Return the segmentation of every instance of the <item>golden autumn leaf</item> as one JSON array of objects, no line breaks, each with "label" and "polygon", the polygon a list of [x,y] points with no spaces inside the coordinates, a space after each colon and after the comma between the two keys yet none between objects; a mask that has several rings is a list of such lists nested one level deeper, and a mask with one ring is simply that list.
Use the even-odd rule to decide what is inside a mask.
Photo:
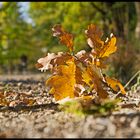
[{"label": "golden autumn leaf", "polygon": [[60,37],[60,42],[65,45],[69,48],[70,52],[73,51],[73,44],[74,46],[73,39],[73,35],[68,33],[66,33],[61,36]]},{"label": "golden autumn leaf", "polygon": [[87,85],[92,86],[93,82],[92,81],[92,77],[88,72],[88,70],[84,71],[82,74],[83,80]]},{"label": "golden autumn leaf", "polygon": [[116,37],[112,34],[110,35],[110,39],[106,38],[108,39],[106,41],[102,41],[101,39],[102,33],[94,24],[92,24],[88,26],[88,30],[86,30],[86,35],[88,39],[87,40],[88,45],[92,48],[92,55],[96,58],[94,59],[99,58],[107,57],[111,54],[114,53],[117,49],[116,45],[115,47],[116,43]]},{"label": "golden autumn leaf", "polygon": [[101,49],[98,57],[100,58],[107,57],[111,54],[115,52],[117,49],[116,45],[115,47],[116,43],[116,37],[112,36],[114,35],[112,33],[110,40],[107,41]]},{"label": "golden autumn leaf", "polygon": [[84,71],[82,77],[83,75],[83,81],[90,86],[95,89],[97,93],[100,98],[107,98],[108,97],[108,93],[103,89],[101,80],[100,75],[96,72],[97,71],[92,68],[94,67],[89,67],[91,66],[87,67],[88,68]]},{"label": "golden autumn leaf", "polygon": [[120,90],[122,94],[125,94],[126,92],[124,88],[120,82],[116,79],[111,78],[107,77],[105,77],[105,79],[107,83],[114,91],[118,92]]},{"label": "golden autumn leaf", "polygon": [[79,68],[76,64],[76,69],[75,74],[76,84],[81,84],[82,85],[83,84],[82,77],[82,72],[80,68],[80,66]]},{"label": "golden autumn leaf", "polygon": [[51,77],[46,81],[47,86],[51,87],[50,92],[52,94],[53,94],[56,100],[60,100],[67,97],[74,98],[75,96],[74,91],[74,87],[76,83],[75,75],[76,67],[75,62],[74,64],[74,59],[71,59],[66,62],[66,65],[62,65],[58,66],[59,73],[58,74]]},{"label": "golden autumn leaf", "polygon": [[73,35],[67,32],[63,29],[61,25],[57,24],[59,25],[55,25],[52,29],[53,32],[53,36],[55,36],[59,37],[61,43],[67,46],[71,53],[73,51],[73,47],[74,43],[73,42],[74,38]]}]

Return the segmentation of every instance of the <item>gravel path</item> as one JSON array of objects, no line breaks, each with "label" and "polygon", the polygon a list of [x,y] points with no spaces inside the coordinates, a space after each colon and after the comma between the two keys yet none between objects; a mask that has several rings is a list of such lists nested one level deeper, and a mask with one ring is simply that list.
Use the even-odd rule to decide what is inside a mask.
[{"label": "gravel path", "polygon": [[[86,117],[81,117],[68,113],[70,114],[57,110],[57,104],[53,103],[53,98],[48,94],[44,83],[47,75],[41,74],[39,75],[28,75],[8,76],[8,75],[0,77],[0,92],[4,92],[4,95],[10,103],[8,107],[0,105],[0,138],[96,138],[101,138],[101,137],[105,138],[109,137],[122,138],[133,138],[140,137],[140,121],[139,102],[137,102],[137,107],[133,107],[125,108],[125,107],[120,111],[107,116],[101,117],[95,117],[94,115],[90,115]],[[140,92],[138,90],[137,94],[133,95],[132,93],[128,93],[129,97],[133,97],[130,102],[135,101],[134,99],[139,99]]]}]

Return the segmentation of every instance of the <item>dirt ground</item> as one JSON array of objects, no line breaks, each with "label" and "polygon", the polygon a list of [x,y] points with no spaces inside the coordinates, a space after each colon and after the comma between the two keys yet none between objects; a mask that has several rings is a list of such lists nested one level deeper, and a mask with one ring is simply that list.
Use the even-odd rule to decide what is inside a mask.
[{"label": "dirt ground", "polygon": [[[126,101],[126,108],[125,106],[119,111],[103,117],[97,117],[93,115],[90,115],[86,117],[80,117],[73,114],[68,113],[58,110],[57,106],[54,102],[52,96],[48,94],[45,85],[45,79],[47,79],[47,75],[43,74],[29,75],[0,75],[0,93],[5,93],[0,97],[5,96],[10,103],[9,106],[0,105],[0,138],[115,138],[140,138],[140,87],[138,87],[137,91],[133,92],[128,92],[128,98]],[[4,99],[2,104],[6,104]]]}]

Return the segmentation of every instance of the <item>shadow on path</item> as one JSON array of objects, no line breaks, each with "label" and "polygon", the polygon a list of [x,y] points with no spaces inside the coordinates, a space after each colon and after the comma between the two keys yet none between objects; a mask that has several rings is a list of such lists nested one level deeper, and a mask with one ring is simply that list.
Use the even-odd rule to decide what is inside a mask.
[{"label": "shadow on path", "polygon": [[22,110],[23,112],[23,110],[28,111],[37,111],[37,109],[43,109],[52,110],[59,111],[58,108],[58,104],[52,103],[48,104],[44,104],[38,105],[29,106],[25,106],[19,105],[15,107],[8,107],[10,106],[2,107],[0,108],[0,112],[5,111],[9,111],[7,110],[11,111],[18,112]]}]

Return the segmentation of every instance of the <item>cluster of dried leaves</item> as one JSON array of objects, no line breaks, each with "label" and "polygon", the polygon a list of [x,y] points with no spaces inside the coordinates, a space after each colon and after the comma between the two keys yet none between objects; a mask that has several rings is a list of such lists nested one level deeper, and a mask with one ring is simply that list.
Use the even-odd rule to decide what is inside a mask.
[{"label": "cluster of dried leaves", "polygon": [[0,107],[6,106],[10,107],[23,106],[32,106],[36,100],[30,97],[32,96],[25,93],[21,93],[10,91],[6,91],[6,90],[4,91],[0,91]]},{"label": "cluster of dried leaves", "polygon": [[109,98],[109,94],[107,90],[107,89],[111,89],[114,93],[120,92],[125,95],[125,91],[124,88],[121,83],[117,80],[113,78],[111,78],[102,73],[102,68],[103,70],[106,66],[104,62],[109,56],[117,50],[116,43],[116,37],[112,34],[104,42],[102,39],[102,32],[94,24],[90,24],[85,32],[85,33],[87,39],[87,43],[91,49],[90,53],[85,51],[86,50],[81,50],[81,51],[75,54],[74,51],[74,36],[66,31],[64,29],[61,25],[56,25],[52,28],[53,34],[53,36],[55,36],[59,38],[60,42],[64,45],[66,45],[69,51],[67,52],[58,52],[57,54],[53,53],[48,53],[45,57],[38,59],[37,63],[36,65],[39,70],[44,71],[48,70],[53,74],[47,79],[46,84],[48,88],[49,86],[49,93],[54,95],[55,100],[57,101],[61,101],[69,98],[76,99],[74,98],[91,99],[89,100],[97,98],[100,100],[108,99]]}]

